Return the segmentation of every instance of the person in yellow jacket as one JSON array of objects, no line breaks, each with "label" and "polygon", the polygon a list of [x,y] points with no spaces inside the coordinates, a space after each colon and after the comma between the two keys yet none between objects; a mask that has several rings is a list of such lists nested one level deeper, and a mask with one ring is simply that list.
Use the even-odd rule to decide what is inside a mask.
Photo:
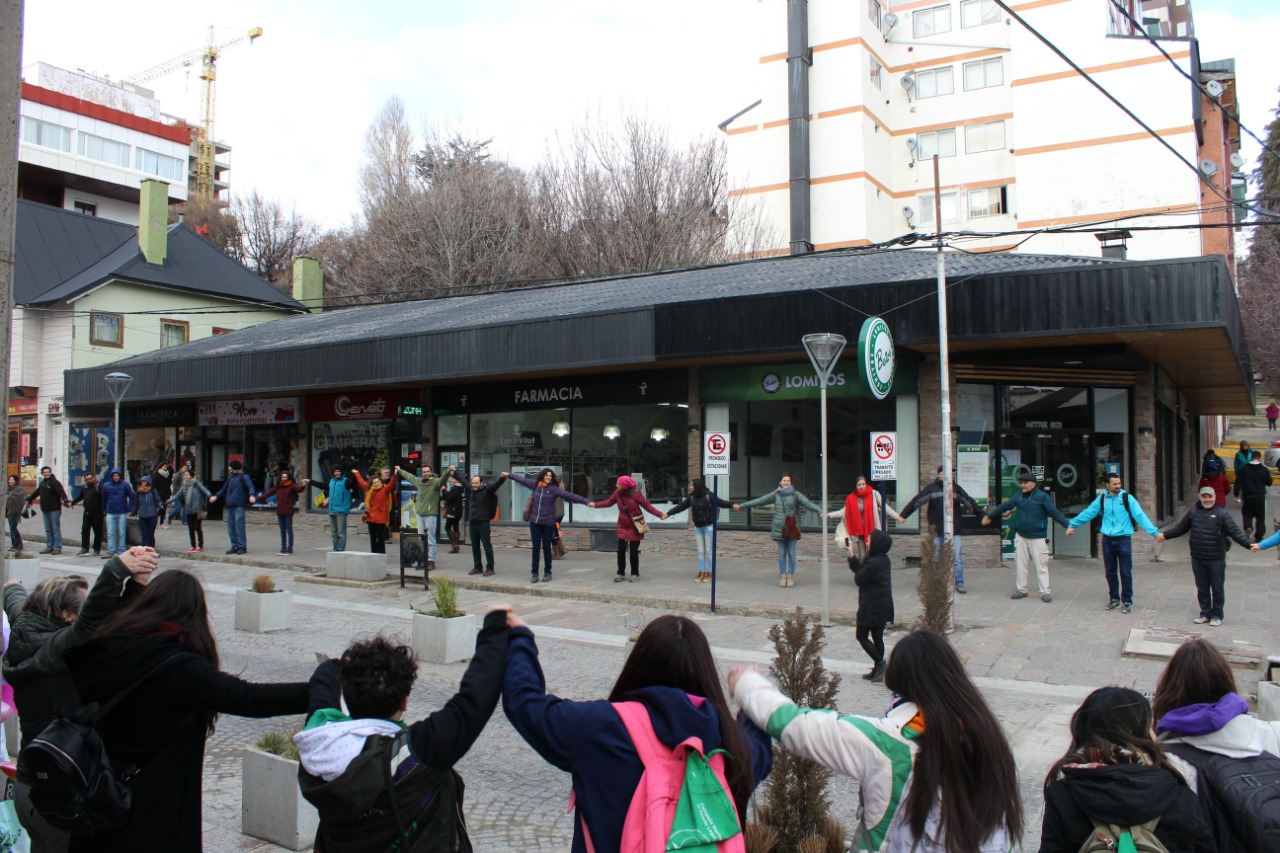
[{"label": "person in yellow jacket", "polygon": [[431,466],[424,463],[421,470],[421,476],[416,476],[398,466],[394,469],[395,475],[402,477],[414,486],[417,490],[414,500],[414,506],[418,521],[418,532],[426,536],[428,541],[427,572],[432,571],[436,568],[439,516],[439,508],[441,489],[455,469],[452,465],[445,473],[433,474]]}]

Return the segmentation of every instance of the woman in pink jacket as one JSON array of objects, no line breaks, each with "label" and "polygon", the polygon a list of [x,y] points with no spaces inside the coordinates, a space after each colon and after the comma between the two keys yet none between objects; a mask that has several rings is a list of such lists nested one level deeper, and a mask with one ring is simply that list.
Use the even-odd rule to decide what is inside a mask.
[{"label": "woman in pink jacket", "polygon": [[627,475],[618,478],[615,491],[609,498],[603,501],[588,503],[589,507],[600,508],[618,505],[619,515],[616,529],[618,542],[617,551],[618,572],[614,582],[621,582],[625,579],[626,556],[629,549],[632,583],[639,581],[639,546],[645,535],[638,529],[637,519],[643,519],[643,511],[661,519],[666,519],[667,515],[654,508],[638,490],[636,481]]}]

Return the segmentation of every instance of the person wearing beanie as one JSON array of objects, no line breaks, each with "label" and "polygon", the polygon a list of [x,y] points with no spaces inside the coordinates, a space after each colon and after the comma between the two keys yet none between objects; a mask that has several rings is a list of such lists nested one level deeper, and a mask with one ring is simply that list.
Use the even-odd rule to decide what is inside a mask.
[{"label": "person wearing beanie", "polygon": [[1199,502],[1181,520],[1159,533],[1156,541],[1161,542],[1189,533],[1189,548],[1200,613],[1193,621],[1197,624],[1209,623],[1213,628],[1221,625],[1224,613],[1224,584],[1228,538],[1245,548],[1256,550],[1266,546],[1252,543],[1235,522],[1225,507],[1216,505],[1216,490],[1209,485],[1199,489]]},{"label": "person wearing beanie", "polygon": [[243,472],[240,460],[233,459],[228,464],[228,478],[220,490],[208,500],[210,504],[223,499],[225,508],[225,521],[231,548],[226,553],[231,555],[248,553],[245,528],[245,514],[247,507],[255,502],[253,483],[249,476]]}]

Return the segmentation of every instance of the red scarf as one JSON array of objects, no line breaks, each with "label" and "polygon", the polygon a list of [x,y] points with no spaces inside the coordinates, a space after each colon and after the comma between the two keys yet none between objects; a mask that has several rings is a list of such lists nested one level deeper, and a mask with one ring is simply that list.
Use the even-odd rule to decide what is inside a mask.
[{"label": "red scarf", "polygon": [[[871,535],[876,528],[875,513],[875,494],[868,486],[864,486],[851,494],[846,499],[844,520],[846,529],[850,537],[860,536],[869,547]],[[858,507],[858,499],[862,498],[863,506],[860,514]]]}]

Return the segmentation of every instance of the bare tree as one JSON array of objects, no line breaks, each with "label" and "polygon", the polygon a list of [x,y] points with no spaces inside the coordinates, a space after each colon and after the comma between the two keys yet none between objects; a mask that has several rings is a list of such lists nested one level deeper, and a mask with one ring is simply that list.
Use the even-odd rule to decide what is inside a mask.
[{"label": "bare tree", "polygon": [[[1253,228],[1248,258],[1242,267],[1238,287],[1240,306],[1250,355],[1256,368],[1269,378],[1280,377],[1280,339],[1275,332],[1280,324],[1280,225],[1260,225]],[[1280,158],[1271,152],[1280,150],[1280,107],[1277,107],[1266,129],[1267,146],[1262,149],[1253,178],[1258,190],[1254,206],[1265,212],[1254,214],[1257,219],[1273,219],[1280,210]]]},{"label": "bare tree", "polygon": [[229,214],[225,203],[217,199],[204,198],[193,194],[187,201],[170,205],[169,216],[170,225],[177,222],[180,216],[184,224],[189,227],[205,240],[238,260],[243,260],[239,226],[237,219]]},{"label": "bare tree", "polygon": [[241,257],[246,266],[284,291],[290,292],[292,284],[292,264],[296,257],[309,251],[319,238],[320,230],[317,225],[302,217],[295,208],[286,211],[277,201],[265,199],[255,191],[246,196],[235,196],[231,204],[231,212],[238,224]]}]

